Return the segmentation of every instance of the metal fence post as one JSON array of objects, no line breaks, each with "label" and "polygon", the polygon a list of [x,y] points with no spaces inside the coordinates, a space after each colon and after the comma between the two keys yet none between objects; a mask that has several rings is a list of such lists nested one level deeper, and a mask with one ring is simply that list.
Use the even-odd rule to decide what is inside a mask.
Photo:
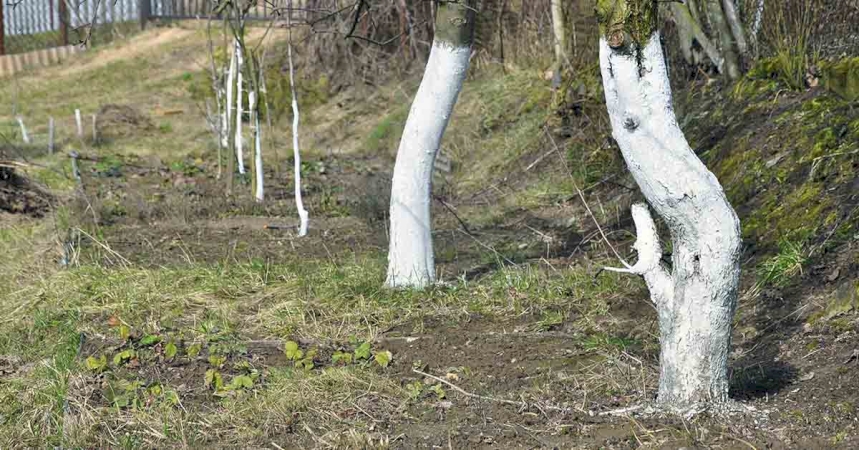
[{"label": "metal fence post", "polygon": [[146,24],[151,14],[151,0],[139,0],[139,14],[140,24],[141,30],[145,30]]}]

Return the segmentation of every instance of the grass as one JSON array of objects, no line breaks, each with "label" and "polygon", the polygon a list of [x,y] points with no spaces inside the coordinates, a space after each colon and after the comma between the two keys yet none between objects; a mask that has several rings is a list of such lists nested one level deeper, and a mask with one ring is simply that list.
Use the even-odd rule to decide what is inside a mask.
[{"label": "grass", "polygon": [[786,240],[782,240],[779,245],[779,253],[763,262],[758,269],[758,275],[761,282],[765,285],[770,285],[778,287],[784,287],[792,282],[796,281],[797,276],[801,275],[803,267],[807,262],[806,249],[800,244]]},{"label": "grass", "polygon": [[[583,268],[556,274],[529,267],[503,269],[477,281],[462,282],[424,292],[382,290],[385,263],[381,255],[356,256],[336,263],[320,260],[267,263],[260,261],[212,265],[191,264],[173,268],[123,268],[89,265],[65,271],[49,270],[36,276],[29,270],[39,262],[25,257],[45,231],[38,225],[27,224],[2,230],[2,273],[26,287],[6,293],[0,330],[0,353],[15,369],[0,387],[3,421],[0,425],[0,445],[143,448],[177,445],[227,445],[264,444],[279,435],[300,430],[304,441],[352,449],[389,439],[372,431],[372,422],[363,417],[331,421],[331,417],[359,402],[377,418],[393,415],[417,401],[389,371],[372,364],[336,365],[322,357],[320,368],[304,371],[287,362],[249,359],[261,381],[222,398],[200,391],[204,376],[190,380],[192,389],[152,375],[167,368],[163,344],[177,341],[179,358],[187,358],[193,342],[203,342],[203,352],[212,355],[214,346],[223,347],[230,361],[239,361],[246,344],[262,338],[282,342],[292,339],[356,348],[350,342],[372,341],[391,328],[405,325],[418,332],[438,320],[457,322],[478,315],[495,322],[554,311],[535,320],[534,329],[549,329],[570,315],[577,316],[580,327],[607,337],[613,326],[595,319],[608,313],[608,300],[631,288],[628,279],[611,275],[594,280],[590,269]],[[582,341],[589,350],[625,345],[624,339],[601,337]],[[130,362],[139,368],[130,371],[117,359],[124,349],[135,350]],[[93,372],[84,361],[89,356],[106,360],[106,367]],[[163,345],[140,346],[146,336],[158,336]],[[239,374],[227,371],[223,376],[227,385]],[[528,390],[523,395],[543,395],[543,390]],[[87,350],[101,342],[101,350]],[[427,387],[428,398],[436,395]]]}]

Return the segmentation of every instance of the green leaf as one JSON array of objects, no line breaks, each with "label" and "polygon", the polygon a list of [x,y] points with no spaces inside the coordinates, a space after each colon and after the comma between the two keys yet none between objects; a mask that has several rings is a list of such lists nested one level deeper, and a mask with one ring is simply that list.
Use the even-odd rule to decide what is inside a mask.
[{"label": "green leaf", "polygon": [[165,357],[169,359],[171,359],[175,357],[178,351],[176,344],[172,342],[168,342],[165,347],[164,352]]},{"label": "green leaf", "polygon": [[341,362],[346,365],[350,364],[352,362],[353,354],[349,353],[337,351],[332,356],[332,362],[335,364]]},{"label": "green leaf", "polygon": [[146,347],[154,345],[162,341],[161,337],[157,335],[148,335],[144,337],[139,341],[139,345],[142,347]]},{"label": "green leaf", "polygon": [[247,389],[251,389],[254,383],[250,376],[244,375],[239,375],[232,379],[230,386],[234,390]]},{"label": "green leaf", "polygon": [[389,351],[385,351],[381,352],[377,352],[374,356],[374,360],[382,367],[385,368],[389,365],[393,358],[393,354]]},{"label": "green leaf", "polygon": [[439,400],[443,400],[446,396],[446,394],[441,384],[435,384],[437,385],[433,385],[430,389],[434,392],[436,393],[437,397]]},{"label": "green leaf", "polygon": [[287,358],[294,361],[299,359],[303,356],[303,352],[299,348],[299,343],[292,341],[287,341],[285,344],[285,353]]},{"label": "green leaf", "polygon": [[118,330],[119,334],[121,340],[127,340],[130,336],[130,332],[131,332],[130,328],[126,325],[125,326],[124,324],[119,326]]},{"label": "green leaf", "polygon": [[200,343],[197,343],[193,344],[187,348],[187,353],[190,358],[194,358],[200,353],[202,349],[202,345]]},{"label": "green leaf", "polygon": [[107,359],[105,355],[103,355],[98,358],[91,356],[86,359],[85,363],[87,368],[92,371],[97,373],[103,371],[107,366]]},{"label": "green leaf", "polygon": [[362,359],[366,360],[370,358],[371,354],[371,346],[370,342],[363,342],[359,347],[355,349],[354,353],[355,359]]},{"label": "green leaf", "polygon": [[207,388],[213,387],[217,392],[223,388],[223,381],[222,376],[219,371],[214,369],[210,369],[206,371],[205,376],[204,386]]},{"label": "green leaf", "polygon": [[127,349],[115,355],[113,359],[113,364],[118,366],[134,358],[136,355],[135,351],[131,349]]},{"label": "green leaf", "polygon": [[208,361],[211,366],[219,368],[223,366],[226,361],[226,357],[221,355],[210,355],[208,359]]}]

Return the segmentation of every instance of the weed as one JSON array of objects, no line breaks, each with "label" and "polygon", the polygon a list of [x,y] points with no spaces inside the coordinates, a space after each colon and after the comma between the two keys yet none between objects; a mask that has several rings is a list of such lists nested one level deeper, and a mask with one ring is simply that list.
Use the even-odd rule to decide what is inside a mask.
[{"label": "weed", "polygon": [[795,280],[797,275],[801,275],[803,266],[807,260],[804,247],[800,244],[786,240],[782,240],[779,245],[779,253],[761,264],[758,270],[758,278],[763,285],[771,285],[777,287],[783,287]]}]

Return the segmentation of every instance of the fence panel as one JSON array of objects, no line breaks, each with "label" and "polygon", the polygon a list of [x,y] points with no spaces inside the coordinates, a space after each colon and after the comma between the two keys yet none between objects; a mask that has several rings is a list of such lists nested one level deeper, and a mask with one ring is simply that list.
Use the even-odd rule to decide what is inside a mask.
[{"label": "fence panel", "polygon": [[[139,20],[138,0],[0,0],[0,20],[2,24],[0,36],[0,55],[20,53],[79,43],[89,36],[95,35],[103,42],[111,40],[114,35],[123,33],[119,25]],[[157,2],[170,0],[151,0]]]}]

